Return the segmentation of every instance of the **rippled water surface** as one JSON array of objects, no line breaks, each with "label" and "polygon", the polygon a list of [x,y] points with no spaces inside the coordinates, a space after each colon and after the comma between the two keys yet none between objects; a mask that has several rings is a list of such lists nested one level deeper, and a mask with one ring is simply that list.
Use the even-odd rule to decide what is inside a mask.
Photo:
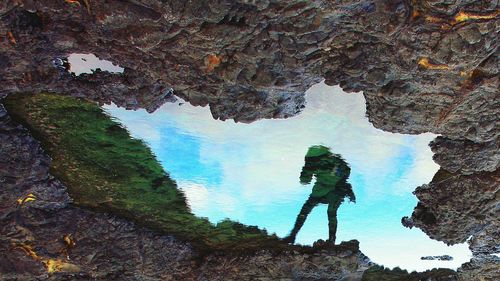
[{"label": "rippled water surface", "polygon": [[[359,240],[361,249],[372,261],[390,267],[398,266],[410,270],[422,270],[437,267],[455,268],[470,258],[470,252],[465,244],[448,247],[444,243],[432,240],[418,229],[406,229],[401,224],[401,217],[410,215],[417,202],[412,192],[417,186],[429,182],[439,167],[432,161],[432,153],[427,145],[436,135],[426,134],[415,136],[390,133],[375,129],[366,119],[364,99],[361,94],[345,94],[339,88],[318,84],[308,91],[306,108],[301,115],[284,120],[263,120],[249,124],[213,120],[208,108],[197,108],[185,103],[167,104],[151,115],[143,111],[128,111],[111,106],[107,107],[108,112],[119,120],[129,129],[133,136],[144,139],[150,146],[167,171],[185,193],[193,212],[198,216],[207,217],[213,222],[228,218],[250,225],[256,225],[283,238],[289,234],[304,203],[308,198],[315,183],[301,184],[299,179],[308,147],[315,145],[324,145],[347,162],[351,170],[348,180],[356,197],[355,204],[345,200],[338,210],[338,226],[336,243],[353,239]],[[327,205],[320,204],[311,211],[297,237],[296,243],[311,244],[318,239],[328,239]],[[452,256],[454,261],[422,261],[419,257],[446,254]]]}]

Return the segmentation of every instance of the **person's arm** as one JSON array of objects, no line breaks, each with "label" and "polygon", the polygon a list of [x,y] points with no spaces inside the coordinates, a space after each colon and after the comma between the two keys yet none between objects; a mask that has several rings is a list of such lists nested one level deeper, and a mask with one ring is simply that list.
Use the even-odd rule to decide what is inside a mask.
[{"label": "person's arm", "polygon": [[355,204],[356,200],[355,195],[352,189],[352,187],[350,183],[344,182],[342,188],[344,189],[345,195],[348,199],[349,197],[350,202],[354,202]]},{"label": "person's arm", "polygon": [[314,175],[314,169],[311,169],[310,164],[309,166],[307,162],[306,163],[303,167],[300,176],[300,183],[305,185],[311,183],[313,175]]},{"label": "person's arm", "polygon": [[310,184],[315,171],[316,171],[309,160],[310,159],[306,157],[306,162],[302,168],[302,172],[300,172],[300,183],[303,184]]}]

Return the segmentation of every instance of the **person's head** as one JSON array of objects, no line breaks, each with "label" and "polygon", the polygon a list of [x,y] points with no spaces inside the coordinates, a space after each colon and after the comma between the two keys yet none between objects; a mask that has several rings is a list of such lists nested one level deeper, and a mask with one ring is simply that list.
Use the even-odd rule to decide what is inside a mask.
[{"label": "person's head", "polygon": [[333,155],[328,147],[321,145],[314,145],[309,148],[306,154],[305,158],[321,157]]},{"label": "person's head", "polygon": [[311,181],[313,176],[324,175],[328,175],[328,177],[335,176],[346,180],[349,176],[350,172],[350,168],[340,155],[332,153],[329,147],[321,145],[314,145],[309,148],[306,154],[305,159],[305,163],[300,176],[300,182],[303,184],[309,184]]}]

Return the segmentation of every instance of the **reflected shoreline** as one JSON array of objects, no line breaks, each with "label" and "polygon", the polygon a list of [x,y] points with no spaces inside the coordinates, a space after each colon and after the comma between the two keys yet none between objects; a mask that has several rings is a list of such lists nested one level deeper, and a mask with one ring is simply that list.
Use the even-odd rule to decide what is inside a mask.
[{"label": "reflected shoreline", "polygon": [[[334,254],[332,255],[336,255],[340,252],[337,251],[345,251],[340,249],[345,249],[344,246],[348,244],[342,243],[338,246],[336,246],[332,247],[330,243],[324,243],[320,241],[319,241],[313,246],[315,247],[311,248],[312,252],[310,253],[314,253],[322,249],[332,249],[327,252]],[[359,254],[359,252],[357,249],[357,241],[356,244],[356,248],[355,252],[353,252],[351,251],[354,250],[354,248],[351,248],[352,250],[347,250],[352,252],[350,253],[354,253]],[[22,202],[27,202],[27,200],[22,200]],[[308,247],[304,248],[302,249],[308,249],[306,248]],[[32,197],[31,197],[29,198],[34,198]],[[449,274],[449,273],[450,272],[446,273]]]},{"label": "reflected shoreline", "polygon": [[[205,108],[195,108],[188,104],[167,104],[151,115],[140,111],[130,115],[114,107],[106,107],[109,111],[126,125],[133,135],[143,138],[151,147],[163,165],[179,184],[195,214],[209,218],[213,223],[229,217],[249,225],[257,225],[286,238],[295,221],[284,217],[280,213],[296,216],[309,195],[306,188],[298,186],[288,171],[300,171],[304,160],[301,149],[307,150],[311,143],[322,143],[336,148],[355,168],[351,178],[356,182],[373,182],[367,187],[361,188],[361,198],[357,207],[351,204],[344,205],[338,211],[346,224],[340,230],[338,241],[347,241],[354,238],[361,241],[361,250],[378,263],[396,266],[402,261],[410,261],[414,264],[421,263],[421,256],[449,254],[456,258],[449,267],[456,268],[471,257],[465,244],[450,247],[435,241],[419,253],[408,256],[407,245],[413,241],[432,241],[417,229],[409,231],[400,224],[401,217],[410,214],[417,201],[410,193],[414,187],[430,181],[438,166],[431,161],[432,154],[427,144],[435,136],[428,134],[417,137],[383,132],[375,129],[364,116],[364,100],[362,95],[343,94],[339,89],[319,84],[311,89],[307,96],[308,106],[301,115],[285,120],[263,120],[250,124],[217,121],[210,118],[210,112]],[[318,212],[313,211],[304,226],[304,231],[298,232],[298,243],[312,245],[317,239],[328,239],[328,224],[324,215],[326,210]],[[295,202],[293,208],[288,211],[264,211],[271,198],[280,198],[284,193],[283,202]],[[299,136],[293,137],[294,143],[307,148],[292,149],[282,145],[288,142],[283,131],[293,132],[295,127],[309,129]],[[402,210],[395,203],[403,203],[406,211],[391,212],[393,217],[384,218],[383,212],[377,210],[377,206]],[[359,225],[386,231],[381,235],[375,236],[369,231],[360,232],[370,240],[359,239]],[[259,217],[268,217],[272,222],[287,221],[278,229],[258,221]],[[218,169],[231,176],[231,181],[225,182],[224,178],[212,176]],[[383,190],[390,190],[394,197],[390,202],[380,197]],[[380,260],[376,253],[390,252],[394,260]],[[311,230],[324,236],[311,237],[304,243],[304,235]],[[380,217],[377,221],[358,221],[367,215]],[[400,145],[399,149],[384,146],[384,140],[393,137],[387,143]],[[337,132],[345,132],[340,135],[330,134],[318,140],[321,132]],[[240,183],[234,180],[248,173],[252,176]],[[272,138],[259,139],[265,132],[274,132]],[[186,166],[177,165],[183,161],[188,161],[193,168],[186,170]],[[318,127],[305,122],[312,118],[318,120]],[[258,212],[244,212],[243,206],[252,208]],[[386,159],[390,159],[396,164],[380,171],[390,163]],[[227,196],[227,192],[234,192],[238,199]],[[401,168],[407,165],[414,168],[408,172]],[[321,124],[329,123],[329,130],[325,131]],[[161,132],[171,126],[180,130],[167,129],[168,135]],[[256,151],[247,149],[248,145],[256,145]],[[373,174],[375,178],[364,178],[363,174]],[[264,164],[276,167],[281,169],[268,169]],[[353,143],[352,139],[362,140],[361,144]],[[362,134],[353,133],[360,127]],[[406,157],[413,157],[415,162],[408,161]],[[237,191],[232,191],[231,186],[238,187]],[[371,204],[369,200],[376,200],[377,204]],[[327,138],[337,141],[331,144]],[[239,149],[237,154],[231,153],[235,149]],[[350,214],[357,219],[346,218]],[[219,158],[228,160],[219,163]],[[253,165],[252,159],[259,159]],[[269,155],[277,158],[265,158]],[[377,132],[375,136],[370,130]],[[396,239],[395,243],[387,243]]]}]

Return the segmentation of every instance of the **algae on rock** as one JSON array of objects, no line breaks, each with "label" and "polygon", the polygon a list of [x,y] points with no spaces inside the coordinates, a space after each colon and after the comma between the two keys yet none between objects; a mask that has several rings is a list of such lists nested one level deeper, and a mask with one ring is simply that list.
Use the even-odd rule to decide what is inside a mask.
[{"label": "algae on rock", "polygon": [[143,141],[131,137],[127,130],[105,113],[96,103],[71,97],[45,93],[39,94],[17,94],[8,96],[4,102],[9,113],[18,121],[30,128],[32,134],[41,141],[43,147],[52,157],[50,172],[66,185],[75,204],[100,211],[110,212],[155,229],[174,235],[204,249],[211,250],[256,250],[267,244],[273,248],[286,245],[275,236],[267,234],[265,230],[227,220],[222,221],[214,225],[204,218],[198,218],[191,213],[184,196],[175,183],[164,170],[151,151]]}]

